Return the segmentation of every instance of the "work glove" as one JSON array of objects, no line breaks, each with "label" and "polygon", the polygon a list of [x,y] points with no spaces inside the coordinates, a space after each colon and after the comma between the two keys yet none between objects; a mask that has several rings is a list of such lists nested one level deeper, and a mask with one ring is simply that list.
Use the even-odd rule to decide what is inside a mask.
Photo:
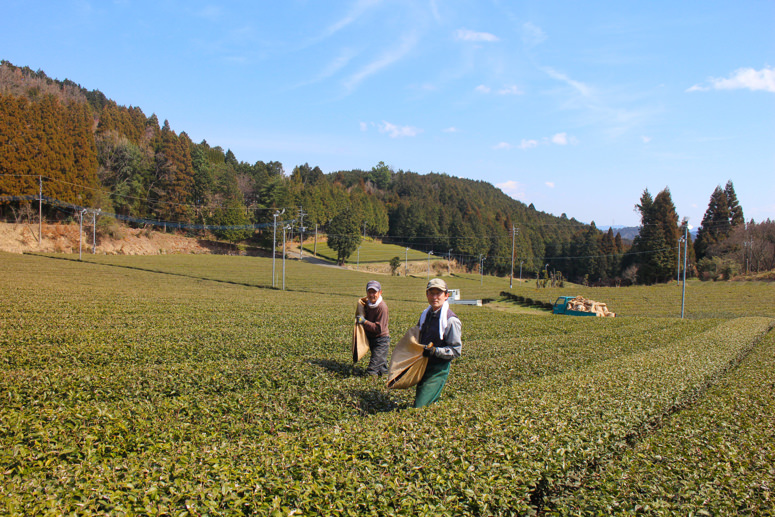
[{"label": "work glove", "polygon": [[360,316],[356,316],[356,323],[361,324],[362,324],[366,321],[364,317],[359,315]]},{"label": "work glove", "polygon": [[425,357],[430,357],[433,355],[432,352],[432,346],[425,346],[423,349],[423,353],[421,354]]}]

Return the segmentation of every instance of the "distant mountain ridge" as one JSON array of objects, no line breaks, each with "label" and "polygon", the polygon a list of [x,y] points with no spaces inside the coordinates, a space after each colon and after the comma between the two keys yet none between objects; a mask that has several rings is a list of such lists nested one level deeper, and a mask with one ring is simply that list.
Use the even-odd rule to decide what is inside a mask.
[{"label": "distant mountain ridge", "polygon": [[640,227],[614,226],[609,226],[607,227],[598,227],[603,231],[607,232],[609,228],[613,229],[614,235],[619,233],[622,239],[631,242],[639,235]]}]

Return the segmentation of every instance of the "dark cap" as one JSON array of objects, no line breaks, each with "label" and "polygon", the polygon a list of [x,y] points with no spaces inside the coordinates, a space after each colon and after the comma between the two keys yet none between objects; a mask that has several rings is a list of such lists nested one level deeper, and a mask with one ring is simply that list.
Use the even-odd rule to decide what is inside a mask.
[{"label": "dark cap", "polygon": [[367,291],[372,290],[379,291],[383,290],[381,289],[381,285],[377,280],[373,280],[368,282],[366,287]]}]

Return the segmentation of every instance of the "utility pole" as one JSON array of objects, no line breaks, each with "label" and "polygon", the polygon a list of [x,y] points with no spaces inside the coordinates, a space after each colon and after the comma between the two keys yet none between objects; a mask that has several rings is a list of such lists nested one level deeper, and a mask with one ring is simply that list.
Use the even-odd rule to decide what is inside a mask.
[{"label": "utility pole", "polygon": [[451,253],[452,249],[449,249],[448,252],[448,273],[451,277]]},{"label": "utility pole", "polygon": [[39,235],[38,242],[39,246],[41,245],[42,233],[42,176],[39,176]]},{"label": "utility pole", "polygon": [[428,282],[430,278],[430,256],[434,254],[432,250],[428,252]]},{"label": "utility pole", "polygon": [[688,231],[692,228],[688,223],[688,219],[684,219],[683,223],[685,232],[684,241],[684,259],[683,282],[682,292],[681,313],[681,318],[684,318],[685,299],[686,281],[686,274],[688,249]]},{"label": "utility pole", "polygon": [[86,209],[81,209],[80,214],[79,221],[80,219],[79,228],[79,261],[82,260],[82,245],[83,235],[82,237],[83,229],[83,216],[86,211]]},{"label": "utility pole", "polygon": [[483,285],[483,267],[484,259],[483,255],[480,254],[480,286]]},{"label": "utility pole", "polygon": [[409,276],[408,275],[408,253],[409,247],[405,248],[405,277]]},{"label": "utility pole", "polygon": [[282,267],[282,290],[285,291],[285,270],[286,248],[286,229],[290,229],[290,225],[283,225],[283,244]]},{"label": "utility pole", "polygon": [[285,210],[284,208],[281,212],[276,210],[273,215],[274,220],[273,225],[273,239],[272,262],[272,286],[274,289],[276,283],[275,264],[276,242],[276,224],[278,216],[284,214]]},{"label": "utility pole", "polygon": [[512,225],[512,248],[511,261],[510,284],[510,290],[513,286],[513,277],[514,266],[515,244],[515,237],[519,229]]},{"label": "utility pole", "polygon": [[92,210],[93,220],[93,253],[91,254],[96,254],[96,217],[101,213],[101,209],[97,209],[96,211]]},{"label": "utility pole", "polygon": [[318,225],[316,222],[315,227],[315,233],[313,249],[313,256],[316,257],[317,235],[318,237]]},{"label": "utility pole", "polygon": [[305,228],[303,225],[303,217],[307,214],[303,211],[303,207],[301,206],[299,207],[300,229],[300,246],[299,259],[301,260],[303,257],[303,236]]},{"label": "utility pole", "polygon": [[681,255],[681,245],[683,241],[683,237],[679,237],[678,242],[678,250],[677,271],[677,283],[679,283],[680,285]]}]

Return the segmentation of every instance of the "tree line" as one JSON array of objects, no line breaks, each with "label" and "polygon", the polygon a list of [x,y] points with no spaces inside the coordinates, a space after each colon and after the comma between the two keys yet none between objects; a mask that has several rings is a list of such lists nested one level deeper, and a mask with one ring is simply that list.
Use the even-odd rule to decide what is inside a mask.
[{"label": "tree line", "polygon": [[[160,123],[155,113],[147,117],[139,107],[118,105],[97,90],[88,91],[73,82],[50,79],[43,72],[15,66],[3,60],[0,71],[0,195],[36,194],[39,176],[46,177],[46,195],[75,205],[99,207],[105,212],[142,219],[218,226],[217,237],[235,242],[248,241],[271,247],[272,231],[248,226],[279,221],[325,232],[343,261],[354,250],[365,235],[439,255],[454,254],[458,261],[472,268],[481,266],[491,274],[508,275],[514,263],[536,275],[556,275],[586,283],[666,282],[676,274],[680,225],[667,189],[652,199],[646,190],[638,206],[642,219],[641,233],[631,244],[610,229],[603,231],[562,214],[559,218],[511,198],[490,184],[437,173],[424,174],[392,169],[381,161],[370,169],[327,172],[306,163],[297,165],[288,174],[279,161],[258,161],[252,164],[238,160],[231,150],[192,141],[185,132],[176,133],[167,121]],[[700,260],[733,251],[722,246],[743,216],[730,184],[723,200],[718,196],[710,220],[704,222],[690,257],[692,275],[707,271],[694,262],[694,252]],[[0,217],[7,217],[21,201],[0,202]],[[717,222],[725,218],[721,203],[735,214],[726,230]],[[62,213],[49,213],[47,217],[62,217]]]}]

